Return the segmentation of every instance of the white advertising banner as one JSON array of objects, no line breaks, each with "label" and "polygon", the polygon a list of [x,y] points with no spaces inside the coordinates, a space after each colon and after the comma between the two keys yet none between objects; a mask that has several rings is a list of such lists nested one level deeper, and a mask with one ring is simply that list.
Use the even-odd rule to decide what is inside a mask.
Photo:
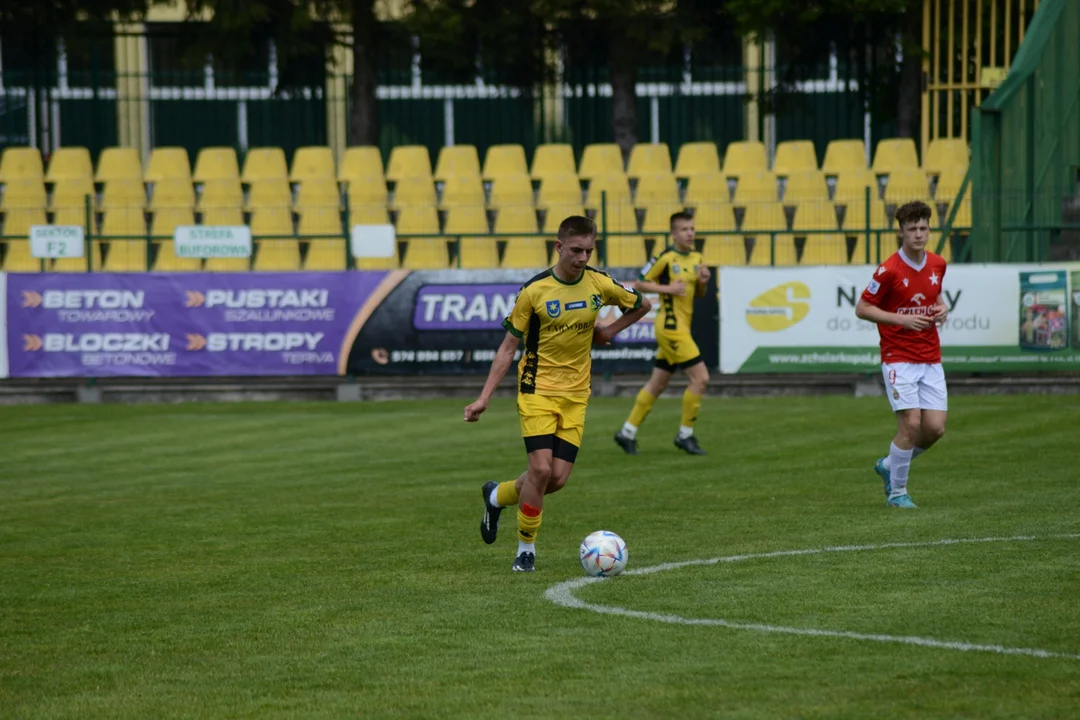
[{"label": "white advertising banner", "polygon": [[[876,266],[801,267],[720,269],[721,371],[725,373],[750,372],[820,372],[871,371],[880,366],[877,325],[855,318],[854,307],[871,278]],[[955,265],[948,266],[940,298],[950,309],[948,323],[940,329],[944,365],[951,370],[988,371],[1080,369],[1080,265]]]}]

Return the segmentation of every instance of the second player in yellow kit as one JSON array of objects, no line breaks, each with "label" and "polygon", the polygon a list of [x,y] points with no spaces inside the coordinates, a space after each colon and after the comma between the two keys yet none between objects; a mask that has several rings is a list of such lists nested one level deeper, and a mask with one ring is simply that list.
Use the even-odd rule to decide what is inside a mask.
[{"label": "second player in yellow kit", "polygon": [[660,305],[654,321],[657,346],[657,353],[652,374],[647,384],[638,393],[634,407],[623,427],[615,436],[615,440],[628,454],[637,455],[636,433],[658,398],[666,389],[675,370],[680,367],[687,375],[689,382],[683,397],[681,425],[674,441],[675,446],[690,454],[705,454],[694,435],[694,429],[703,394],[709,379],[707,367],[691,334],[694,299],[705,295],[711,274],[703,262],[701,254],[694,250],[695,228],[691,214],[680,212],[670,216],[671,244],[644,267],[635,288],[644,292],[659,293]]}]

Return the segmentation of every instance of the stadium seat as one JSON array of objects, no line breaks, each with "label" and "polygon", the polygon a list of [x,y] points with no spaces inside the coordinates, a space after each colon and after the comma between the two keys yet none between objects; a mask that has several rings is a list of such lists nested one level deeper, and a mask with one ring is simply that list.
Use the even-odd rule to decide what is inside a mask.
[{"label": "stadium seat", "polygon": [[[603,265],[612,268],[642,268],[648,261],[644,239],[640,236],[612,236],[606,238],[604,252]],[[658,246],[663,246],[665,238],[658,238]],[[599,263],[599,258],[591,262]]]},{"label": "stadium seat", "polygon": [[912,200],[923,199],[929,197],[929,189],[926,174],[921,169],[917,168],[894,168],[889,174],[885,189],[884,198],[886,203],[902,204]]},{"label": "stadium seat", "polygon": [[851,139],[830,141],[827,146],[825,158],[822,165],[822,171],[827,175],[837,175],[850,170],[864,170],[868,169],[866,154],[866,148],[863,140]]},{"label": "stadium seat", "polygon": [[801,203],[797,205],[794,218],[793,229],[798,230],[839,230],[839,225],[835,206],[827,201],[813,200]]},{"label": "stadium seat", "polygon": [[381,183],[385,183],[383,163],[380,148],[373,146],[355,146],[346,149],[342,158],[338,173],[338,181],[345,183],[352,183],[358,181],[367,181],[376,179]]},{"label": "stadium seat", "polygon": [[748,171],[739,176],[734,195],[733,203],[740,206],[752,203],[773,202],[777,201],[778,196],[776,176],[765,170]]},{"label": "stadium seat", "polygon": [[726,202],[730,200],[731,194],[726,177],[717,171],[716,173],[703,173],[690,177],[684,202],[687,206],[694,207],[707,203]]},{"label": "stadium seat", "polygon": [[675,167],[674,173],[677,178],[691,178],[699,175],[720,174],[720,165],[718,151],[714,142],[692,142],[681,145]]},{"label": "stadium seat", "polygon": [[194,181],[198,183],[216,179],[234,179],[239,180],[239,169],[235,150],[231,147],[205,147],[198,151],[192,176]]},{"label": "stadium seat", "polygon": [[425,178],[430,182],[432,178],[432,172],[430,158],[427,147],[418,145],[414,146],[398,146],[391,149],[386,175],[387,181],[398,182],[406,178]]},{"label": "stadium seat", "polygon": [[414,206],[429,206],[433,208],[436,204],[436,198],[435,189],[431,178],[422,176],[404,177],[397,182],[394,189],[393,206],[398,208]]},{"label": "stadium seat", "polygon": [[667,143],[638,143],[632,148],[626,173],[629,177],[637,178],[647,175],[672,175],[671,157]]},{"label": "stadium seat", "polygon": [[[43,269],[41,259],[33,257],[30,249],[29,236],[31,226],[47,224],[44,208],[19,208],[5,211],[3,230],[4,241],[7,250],[3,255],[3,270],[10,272],[39,272]],[[85,269],[85,261],[81,269]]]},{"label": "stadium seat", "polygon": [[319,178],[307,178],[300,183],[295,202],[297,208],[312,206],[326,206],[331,205],[338,207],[341,203],[340,189],[336,179],[332,177],[321,177]]},{"label": "stadium seat", "polygon": [[0,183],[7,183],[15,180],[26,179],[43,180],[44,176],[42,160],[40,153],[36,148],[28,147],[7,147],[0,158]]},{"label": "stadium seat", "polygon": [[[85,207],[59,207],[54,209],[51,225],[77,225],[86,228],[88,220]],[[87,258],[57,258],[53,260],[51,270],[55,272],[68,272],[81,273],[87,271]],[[95,270],[101,270],[100,242],[94,242],[88,251],[91,256],[91,267]],[[96,233],[97,230],[95,220],[91,216],[90,223]],[[11,213],[5,213],[10,219]]]},{"label": "stadium seat", "polygon": [[785,141],[777,144],[773,167],[774,174],[784,176],[803,171],[818,171],[818,166],[815,148],[813,142],[806,140],[800,141]]},{"label": "stadium seat", "polygon": [[[250,184],[247,206],[250,209],[266,207],[277,208],[289,208],[292,204],[292,192],[287,178],[268,178],[256,180]],[[204,189],[204,199],[207,193]]]},{"label": "stadium seat", "polygon": [[245,156],[241,180],[244,184],[250,184],[263,180],[288,180],[288,171],[284,151],[278,147],[262,147],[250,149]]},{"label": "stadium seat", "polygon": [[574,203],[557,205],[553,205],[547,208],[543,215],[542,233],[554,236],[557,232],[559,226],[564,219],[573,216],[585,216],[585,211],[579,200],[576,204]]},{"label": "stadium seat", "polygon": [[837,175],[834,197],[834,201],[841,202],[865,201],[866,193],[866,188],[870,188],[870,195],[872,200],[879,199],[879,187],[877,179],[873,172],[865,168],[850,168],[839,171]]},{"label": "stadium seat", "polygon": [[458,249],[458,266],[464,269],[495,269],[499,267],[499,260],[497,242],[495,238],[489,237],[466,236],[460,238]]},{"label": "stadium seat", "polygon": [[631,198],[629,184],[626,176],[621,174],[613,175],[596,175],[589,183],[585,204],[586,208],[599,209],[605,202],[608,206],[619,205],[630,206]]},{"label": "stadium seat", "polygon": [[386,184],[381,177],[371,177],[367,178],[355,178],[348,182],[347,197],[350,209],[367,205],[380,205],[384,207],[388,205],[388,193]]},{"label": "stadium seat", "polygon": [[507,241],[501,265],[504,268],[518,268],[540,269],[548,266],[548,253],[546,241],[540,237],[511,237]]},{"label": "stadium seat", "polygon": [[[972,213],[971,209],[972,205],[971,196],[968,192],[959,202],[959,208],[953,220],[953,228],[959,228],[970,229],[972,226]],[[946,211],[946,218],[947,213],[951,211],[951,203]]]},{"label": "stadium seat", "polygon": [[[967,167],[949,166],[940,171],[934,195],[935,199],[940,202],[951,202],[958,194],[964,178],[967,172]],[[966,195],[971,192],[971,183],[969,182],[968,189]]]},{"label": "stadium seat", "polygon": [[[865,202],[860,200],[846,203],[842,226],[848,235],[864,232],[867,227],[867,210]],[[879,199],[871,199],[869,211],[870,230],[889,229],[893,225],[886,213],[885,203]]]},{"label": "stadium seat", "polygon": [[508,174],[497,177],[492,183],[488,206],[495,209],[506,206],[524,206],[533,207],[534,193],[531,182],[528,176],[523,174]]},{"label": "stadium seat", "polygon": [[289,179],[294,183],[303,183],[309,180],[323,179],[336,182],[337,176],[334,159],[331,149],[325,146],[305,146],[297,149],[294,153]]},{"label": "stadium seat", "polygon": [[110,147],[103,150],[99,158],[95,178],[95,182],[101,183],[117,179],[126,179],[143,180],[143,172],[140,158],[138,153],[134,148],[124,147]]},{"label": "stadium seat", "polygon": [[[218,207],[210,207],[204,210],[202,217],[201,224],[205,226],[231,226],[235,227],[245,225],[239,203],[234,206]],[[251,258],[207,258],[205,262],[205,270],[215,272],[241,272],[249,270]],[[238,190],[239,190],[239,183],[235,182]]]},{"label": "stadium seat", "polygon": [[51,208],[72,207],[85,208],[89,196],[92,209],[96,205],[96,195],[92,180],[88,178],[74,178],[57,181],[54,185],[50,204]]},{"label": "stadium seat", "polygon": [[143,208],[146,204],[146,190],[144,185],[141,181],[131,180],[113,180],[105,183],[100,207],[104,210],[119,208]]},{"label": "stadium seat", "polygon": [[153,212],[150,232],[151,236],[156,239],[173,238],[175,234],[175,229],[180,226],[195,226],[194,212],[188,208],[171,207],[159,209]]},{"label": "stadium seat", "polygon": [[390,219],[388,210],[385,205],[378,204],[374,205],[351,205],[349,209],[348,226],[350,230],[353,225],[383,225],[392,224]]},{"label": "stadium seat", "polygon": [[[787,230],[787,220],[782,206],[777,202],[750,203],[746,208],[740,228],[740,233],[744,236],[754,236],[754,244],[750,259],[750,265],[774,265],[779,266],[794,265],[796,261],[794,238]],[[773,258],[770,246],[775,231],[775,258]]]},{"label": "stadium seat", "polygon": [[160,147],[152,150],[147,166],[144,181],[149,182],[156,182],[163,179],[172,178],[191,179],[191,172],[187,150],[181,147]]},{"label": "stadium seat", "polygon": [[455,145],[441,148],[436,165],[434,176],[435,181],[443,182],[452,177],[463,177],[477,178],[481,177],[479,158],[476,147],[472,145]]},{"label": "stadium seat", "polygon": [[531,177],[535,180],[542,180],[552,177],[577,176],[573,150],[569,144],[545,144],[537,146],[533,159],[531,170]]},{"label": "stadium seat", "polygon": [[[607,265],[612,267],[640,265],[644,264],[645,254],[644,237],[639,234],[637,217],[632,207],[628,205],[621,205],[608,208],[606,225],[604,215],[598,212],[596,222],[601,238],[607,242],[607,249],[610,254],[606,261]],[[666,240],[666,228],[663,237],[661,244]]]},{"label": "stadium seat", "polygon": [[598,210],[594,219],[599,233],[609,232],[618,233],[639,233],[637,216],[633,207],[627,204],[608,206],[606,215],[602,210]]},{"label": "stadium seat", "polygon": [[591,180],[598,177],[625,174],[621,148],[617,144],[611,143],[586,145],[583,152],[578,173],[581,180]]},{"label": "stadium seat", "polygon": [[531,206],[506,206],[498,210],[495,217],[494,230],[495,234],[530,234],[538,232],[538,226],[536,212]]},{"label": "stadium seat", "polygon": [[642,227],[642,232],[648,234],[656,234],[666,239],[670,231],[670,219],[672,214],[686,210],[680,203],[661,203],[648,206],[645,211]]},{"label": "stadium seat", "polygon": [[877,145],[872,166],[875,174],[889,174],[897,170],[918,168],[919,164],[914,140],[907,138],[881,139]]},{"label": "stadium seat", "polygon": [[414,205],[402,208],[396,221],[396,234],[401,235],[433,235],[439,233],[439,221],[435,208],[431,205]]},{"label": "stadium seat", "polygon": [[156,255],[153,265],[155,271],[169,272],[198,271],[202,269],[202,260],[198,258],[182,258],[176,256],[174,237],[177,226],[191,226],[195,224],[193,211],[189,208],[170,207],[157,210],[153,215],[150,230],[152,241],[156,247]]},{"label": "stadium seat", "polygon": [[930,141],[923,164],[923,171],[930,175],[936,175],[951,171],[952,172],[960,171],[961,176],[967,169],[970,161],[970,152],[967,144],[963,139],[955,138],[939,138]]},{"label": "stadium seat", "polygon": [[737,178],[747,173],[768,171],[766,150],[764,144],[759,141],[737,141],[729,144],[725,153],[723,169],[723,176]]},{"label": "stadium seat", "polygon": [[509,176],[521,176],[528,177],[528,168],[523,146],[515,144],[495,145],[488,148],[485,157],[482,176],[485,181],[492,181]]},{"label": "stadium seat", "polygon": [[191,209],[195,207],[196,201],[194,187],[190,181],[182,179],[166,179],[155,183],[152,187],[150,205],[150,209],[167,208],[178,208]]},{"label": "stadium seat", "polygon": [[795,205],[807,201],[828,201],[829,197],[828,188],[824,173],[815,169],[808,170],[793,170],[788,176],[784,192],[783,201],[784,205]]},{"label": "stadium seat", "polygon": [[537,207],[543,208],[562,205],[580,205],[582,201],[582,192],[580,184],[576,175],[570,174],[568,175],[550,175],[544,178],[540,186],[537,201]]},{"label": "stadium seat", "polygon": [[482,208],[485,204],[485,193],[479,176],[454,175],[447,178],[443,186],[440,206],[446,208],[466,206]]},{"label": "stadium seat", "polygon": [[49,183],[54,183],[60,180],[77,179],[92,179],[94,175],[90,154],[88,149],[84,147],[64,147],[56,150],[51,156],[45,181]]},{"label": "stadium seat", "polygon": [[459,206],[450,208],[447,212],[443,233],[447,235],[478,234],[487,234],[489,230],[486,212],[481,206]]},{"label": "stadium seat", "polygon": [[207,181],[203,186],[197,205],[200,209],[215,208],[234,208],[238,210],[243,206],[243,192],[238,178],[229,180],[215,180]]},{"label": "stadium seat", "polygon": [[39,178],[13,178],[5,181],[3,191],[2,202],[0,202],[0,208],[4,209],[17,208],[46,208],[46,191],[43,180]]},{"label": "stadium seat", "polygon": [[[826,201],[809,201],[797,206],[793,225],[794,237],[805,237],[800,263],[805,265],[847,264],[847,242],[845,236],[838,231],[838,223],[834,205]],[[808,233],[799,231],[831,231],[835,232],[827,233]]]},{"label": "stadium seat", "polygon": [[704,264],[716,266],[741,266],[746,265],[747,259],[745,242],[743,236],[733,235],[719,235],[706,237],[702,250]]},{"label": "stadium seat", "polygon": [[280,237],[294,235],[292,216],[288,208],[263,207],[253,210],[251,218],[250,227],[255,247],[255,256],[252,269],[258,271],[291,271],[300,269],[300,259],[299,244],[295,237]]},{"label": "stadium seat", "polygon": [[441,237],[431,238],[416,237],[408,239],[402,261],[402,267],[408,269],[445,269],[449,267],[449,250],[446,240]]},{"label": "stadium seat", "polygon": [[324,206],[307,206],[301,210],[298,225],[298,233],[301,241],[309,245],[303,261],[303,269],[320,271],[341,270],[346,269],[346,240],[339,206],[335,203]]},{"label": "stadium seat", "polygon": [[654,173],[644,174],[640,176],[635,192],[634,203],[635,207],[644,207],[656,204],[672,204],[679,203],[679,191],[674,175],[668,173]]},{"label": "stadium seat", "polygon": [[107,272],[145,272],[147,268],[147,232],[145,216],[142,208],[116,207],[105,212],[100,236],[106,247],[102,269]]},{"label": "stadium seat", "polygon": [[695,230],[697,234],[705,234],[715,232],[734,232],[736,228],[735,217],[733,206],[726,202],[701,203],[695,208],[694,215]]}]

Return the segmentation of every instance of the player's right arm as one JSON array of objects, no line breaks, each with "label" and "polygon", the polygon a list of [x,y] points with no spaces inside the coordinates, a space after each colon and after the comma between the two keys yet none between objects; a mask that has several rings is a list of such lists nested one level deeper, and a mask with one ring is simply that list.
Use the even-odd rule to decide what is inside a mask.
[{"label": "player's right arm", "polygon": [[680,280],[675,281],[674,283],[662,284],[658,282],[659,278],[668,265],[668,258],[659,256],[651,259],[649,263],[642,269],[638,280],[634,283],[634,287],[641,292],[680,296],[685,295],[686,291],[685,283]]},{"label": "player's right arm", "polygon": [[484,386],[477,400],[465,408],[464,413],[465,422],[477,422],[480,416],[488,407],[492,395],[505,376],[512,364],[519,342],[519,337],[509,330],[497,351]]},{"label": "player's right arm", "polygon": [[870,282],[855,307],[855,313],[858,318],[881,325],[890,325],[901,326],[912,331],[921,331],[930,325],[932,321],[928,317],[917,315],[906,315],[885,310],[878,306],[888,297],[890,289],[889,279],[879,272]]}]

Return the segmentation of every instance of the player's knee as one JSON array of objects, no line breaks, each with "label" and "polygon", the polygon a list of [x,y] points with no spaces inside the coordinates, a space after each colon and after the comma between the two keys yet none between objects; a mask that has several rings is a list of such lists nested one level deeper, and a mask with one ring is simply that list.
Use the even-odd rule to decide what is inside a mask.
[{"label": "player's knee", "polygon": [[929,423],[924,423],[921,430],[922,440],[925,445],[929,445],[934,443],[941,439],[945,433],[945,427],[944,423],[938,422],[933,422]]},{"label": "player's knee", "polygon": [[548,482],[545,494],[550,494],[560,491],[566,484],[569,476],[552,475]]},{"label": "player's knee", "polygon": [[898,433],[911,442],[914,443],[918,441],[921,435],[922,427],[919,414],[918,412],[907,411],[900,414],[898,421]]},{"label": "player's knee", "polygon": [[532,460],[529,466],[529,482],[535,487],[541,490],[545,490],[549,484],[552,478],[552,463],[548,460]]}]

